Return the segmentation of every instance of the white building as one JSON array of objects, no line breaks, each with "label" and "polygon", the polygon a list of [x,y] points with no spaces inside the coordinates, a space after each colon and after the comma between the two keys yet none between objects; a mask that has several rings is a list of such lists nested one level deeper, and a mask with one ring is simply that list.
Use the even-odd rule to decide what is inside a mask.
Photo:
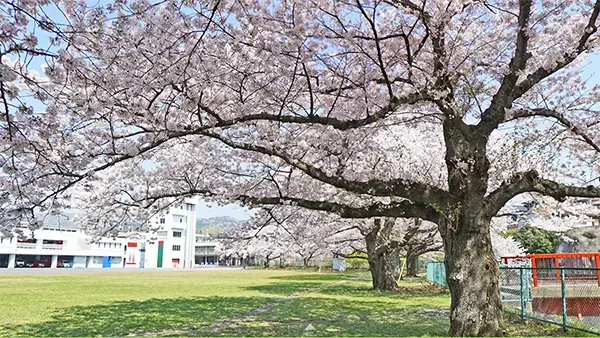
[{"label": "white building", "polygon": [[158,230],[154,232],[133,232],[123,233],[115,238],[103,238],[95,242],[66,217],[54,216],[47,220],[42,229],[34,231],[30,239],[20,240],[15,237],[0,237],[0,268],[29,267],[117,268],[158,268],[162,267],[175,268],[190,268],[194,266],[195,256],[196,198],[188,198],[181,204],[153,217],[150,221],[151,227]]},{"label": "white building", "polygon": [[185,200],[182,204],[172,208],[152,218],[150,222],[153,228],[158,228],[157,232],[149,233],[133,233],[127,235],[127,240],[126,267],[135,267],[158,268],[162,267],[177,268],[189,268],[194,267],[196,218],[196,199],[191,198]]},{"label": "white building", "polygon": [[196,234],[195,253],[195,264],[200,266],[207,265],[219,265],[219,257],[216,252],[216,248],[218,244],[210,235],[204,235]]},{"label": "white building", "polygon": [[123,267],[123,261],[124,245],[121,239],[104,238],[92,244],[91,238],[80,230],[69,226],[63,226],[59,227],[48,225],[34,232],[33,239],[20,240],[16,237],[0,237],[0,267],[68,267],[83,268],[87,267],[94,268],[114,268]]}]

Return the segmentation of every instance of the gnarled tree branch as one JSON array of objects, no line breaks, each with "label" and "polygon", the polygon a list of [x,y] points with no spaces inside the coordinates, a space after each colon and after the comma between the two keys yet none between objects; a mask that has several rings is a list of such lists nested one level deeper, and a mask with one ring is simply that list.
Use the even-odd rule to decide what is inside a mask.
[{"label": "gnarled tree branch", "polygon": [[367,194],[377,196],[392,196],[406,198],[416,202],[441,205],[446,205],[449,201],[453,201],[454,197],[446,191],[423,183],[414,182],[402,179],[398,179],[389,181],[376,180],[362,181],[351,181],[339,176],[333,176],[328,174],[322,170],[298,159],[292,156],[281,149],[275,147],[269,148],[263,146],[234,141],[214,132],[202,132],[203,135],[216,139],[233,148],[257,152],[267,155],[275,156],[283,160],[287,163],[299,169],[311,177],[325,183],[341,189],[360,194]]},{"label": "gnarled tree branch", "polygon": [[510,114],[507,120],[513,120],[521,118],[532,117],[538,116],[552,118],[559,122],[562,125],[573,133],[581,137],[585,143],[589,145],[598,152],[600,152],[600,148],[599,144],[595,141],[591,139],[591,137],[581,130],[570,121],[562,114],[557,111],[552,109],[542,108],[534,108],[532,109],[521,109],[517,110]]},{"label": "gnarled tree branch", "polygon": [[486,206],[484,209],[486,216],[493,217],[512,198],[522,193],[531,192],[535,192],[552,197],[558,201],[563,201],[568,197],[572,197],[595,198],[600,197],[600,187],[593,186],[581,187],[563,184],[547,179],[541,178],[537,172],[533,170],[515,174],[511,179],[500,186],[486,197]]}]

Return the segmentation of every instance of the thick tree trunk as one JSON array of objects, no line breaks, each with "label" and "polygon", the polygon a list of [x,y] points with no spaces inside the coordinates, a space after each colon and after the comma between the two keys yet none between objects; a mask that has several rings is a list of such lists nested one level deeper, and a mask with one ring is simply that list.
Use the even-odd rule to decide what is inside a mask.
[{"label": "thick tree trunk", "polygon": [[467,221],[461,218],[456,227],[449,227],[446,232],[445,245],[445,260],[447,281],[452,298],[450,316],[451,322],[450,335],[457,336],[501,336],[503,332],[503,316],[501,300],[499,289],[499,268],[492,250],[489,228],[489,220],[483,220]]},{"label": "thick tree trunk", "polygon": [[446,147],[446,164],[448,171],[448,180],[449,192],[457,199],[447,204],[444,217],[440,222],[440,232],[444,240],[446,276],[451,295],[450,328],[449,334],[455,336],[501,336],[503,332],[503,316],[499,285],[498,264],[493,254],[489,229],[491,218],[490,210],[485,197],[488,190],[490,164],[486,152],[489,134],[474,132],[473,127],[465,124],[460,117],[453,117],[445,120],[443,124]]},{"label": "thick tree trunk", "polygon": [[409,253],[407,256],[406,261],[406,276],[409,277],[415,277],[417,276],[417,272],[418,256],[414,254]]},{"label": "thick tree trunk", "polygon": [[397,248],[389,251],[379,257],[380,258],[369,259],[369,266],[373,282],[373,288],[376,290],[396,290],[398,286],[397,281],[400,276],[400,250]]},{"label": "thick tree trunk", "polygon": [[373,286],[374,290],[396,290],[398,286],[397,281],[400,276],[400,248],[395,247],[390,245],[390,237],[395,221],[392,219],[386,221],[384,225],[381,224],[381,220],[376,220],[375,225],[372,231],[366,234],[365,238],[367,250],[367,257],[370,271],[372,276]]}]

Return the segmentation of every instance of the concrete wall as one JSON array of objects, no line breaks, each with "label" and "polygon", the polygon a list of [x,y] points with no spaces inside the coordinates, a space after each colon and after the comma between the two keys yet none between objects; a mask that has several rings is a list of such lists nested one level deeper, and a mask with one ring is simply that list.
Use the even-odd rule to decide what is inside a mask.
[{"label": "concrete wall", "polygon": [[86,268],[86,256],[74,256],[73,263],[73,268]]},{"label": "concrete wall", "polygon": [[102,268],[103,266],[103,257],[101,256],[90,256],[89,259],[88,268]]}]

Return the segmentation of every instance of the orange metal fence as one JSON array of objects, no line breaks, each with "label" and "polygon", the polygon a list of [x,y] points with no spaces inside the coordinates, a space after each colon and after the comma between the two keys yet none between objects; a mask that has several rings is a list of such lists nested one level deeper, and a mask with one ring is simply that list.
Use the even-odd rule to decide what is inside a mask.
[{"label": "orange metal fence", "polygon": [[530,262],[533,272],[533,283],[535,288],[541,284],[549,284],[560,283],[561,279],[559,268],[565,268],[565,281],[572,281],[570,282],[597,280],[600,287],[600,270],[591,270],[594,269],[600,269],[600,252],[594,252],[592,253],[564,253],[542,254],[531,254],[524,256],[509,256],[501,257],[501,261],[505,264],[527,261]]}]

